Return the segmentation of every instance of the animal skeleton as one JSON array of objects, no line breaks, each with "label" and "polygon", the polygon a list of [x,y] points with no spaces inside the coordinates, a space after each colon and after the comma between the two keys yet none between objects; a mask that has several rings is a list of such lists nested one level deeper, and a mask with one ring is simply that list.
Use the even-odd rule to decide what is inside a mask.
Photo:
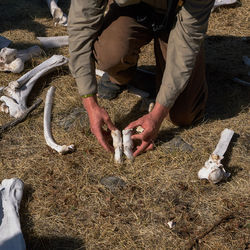
[{"label": "animal skeleton", "polygon": [[40,55],[42,51],[40,47],[38,46],[33,46],[29,48],[24,50],[19,50],[8,48],[6,47],[1,49],[0,54],[0,71],[9,71],[15,73],[19,73],[23,71],[24,67],[24,63],[29,60],[33,57],[38,56]]},{"label": "animal skeleton", "polygon": [[5,250],[26,250],[25,242],[22,234],[19,215],[19,210],[20,204],[22,197],[24,184],[21,180],[16,178],[10,179],[4,179],[0,185],[0,249]]},{"label": "animal skeleton", "polygon": [[63,13],[63,11],[59,8],[57,4],[58,0],[46,0],[47,3],[50,10],[52,16],[55,22],[55,25],[59,24],[65,26],[67,26],[67,15]]},{"label": "animal skeleton", "polygon": [[230,177],[230,173],[227,173],[223,167],[222,163],[221,165],[221,160],[222,160],[234,133],[234,131],[229,129],[224,129],[221,134],[221,136],[216,148],[209,158],[205,163],[205,167],[201,168],[198,173],[198,178],[201,179],[208,179],[210,182],[215,184],[219,182],[223,179]]},{"label": "animal skeleton", "polygon": [[58,152],[60,154],[65,154],[71,152],[72,152],[75,150],[74,145],[68,145],[70,146],[64,145],[62,146],[57,144],[54,140],[51,131],[51,119],[52,101],[53,95],[55,91],[55,87],[52,86],[48,91],[46,97],[44,112],[44,135],[47,145]]},{"label": "animal skeleton", "polygon": [[28,96],[36,82],[40,77],[54,70],[56,67],[61,66],[67,63],[68,59],[61,55],[54,55],[49,59],[45,61],[21,77],[17,80],[9,83],[9,85],[2,90],[4,95],[0,97],[2,104],[0,107],[0,111],[11,114],[10,116],[17,118],[23,115],[27,109],[26,101]]}]

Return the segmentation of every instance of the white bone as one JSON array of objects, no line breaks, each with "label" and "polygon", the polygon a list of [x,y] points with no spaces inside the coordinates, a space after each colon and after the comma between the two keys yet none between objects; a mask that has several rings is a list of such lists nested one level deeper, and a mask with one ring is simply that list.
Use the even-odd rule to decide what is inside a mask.
[{"label": "white bone", "polygon": [[16,59],[17,54],[17,50],[15,49],[13,49],[5,47],[6,48],[2,48],[0,52],[0,62],[6,64],[4,63],[8,64],[12,62],[12,61]]},{"label": "white bone", "polygon": [[0,49],[5,48],[3,47],[8,47],[11,42],[10,40],[2,36],[0,36]]},{"label": "white bone", "polygon": [[19,50],[9,48],[5,48],[1,49],[0,54],[0,71],[9,71],[15,73],[20,73],[24,68],[24,63],[29,60],[33,57],[38,56],[40,55],[42,51],[40,47],[38,46],[33,46],[29,48],[24,50]]},{"label": "white bone", "polygon": [[97,69],[96,68],[95,73],[96,75],[100,77],[102,77],[103,76],[105,72],[101,70]]},{"label": "white bone", "polygon": [[114,130],[110,132],[112,133],[111,134],[113,141],[113,145],[115,150],[114,159],[115,163],[120,163],[118,164],[122,163],[122,139],[121,132],[118,130]]},{"label": "white bone", "polygon": [[53,37],[37,37],[37,38],[45,48],[57,48],[65,46],[67,46],[69,42],[68,41],[68,36],[57,36]]},{"label": "white bone", "polygon": [[214,9],[221,6],[234,4],[239,0],[215,0],[214,5],[212,11],[214,11]]},{"label": "white bone", "polygon": [[142,126],[138,126],[136,129],[137,134],[138,133],[142,133],[144,130]]},{"label": "white bone", "polygon": [[3,180],[0,186],[0,249],[5,250],[26,250],[25,243],[22,233],[20,223],[19,210],[20,204],[22,197],[24,183],[19,179],[13,178],[11,179],[7,179]]},{"label": "white bone", "polygon": [[0,71],[16,73],[21,73],[23,71],[24,67],[24,63],[21,58],[17,58],[10,63],[9,64],[5,63],[0,63]]},{"label": "white bone", "polygon": [[59,24],[65,26],[67,26],[67,15],[63,13],[63,11],[59,8],[57,4],[58,0],[46,0],[47,3],[50,10],[52,16],[55,22],[55,25]]},{"label": "white bone", "polygon": [[132,161],[134,159],[133,154],[133,140],[131,138],[132,133],[132,129],[126,129],[122,131],[123,137],[123,147],[124,153],[128,159]]},{"label": "white bone", "polygon": [[214,151],[210,156],[208,160],[208,161],[205,162],[205,166],[199,170],[198,174],[198,178],[201,179],[206,179],[215,184],[219,182],[223,179],[229,178],[230,174],[231,173],[227,173],[223,167],[221,163],[221,161],[224,157],[224,155],[228,147],[234,133],[234,131],[229,129],[224,129],[221,134],[220,140],[219,141]]},{"label": "white bone", "polygon": [[48,73],[54,70],[56,67],[61,66],[68,62],[68,60],[66,57],[59,55],[55,55],[25,74],[16,81],[10,82],[8,86],[3,89],[4,96],[1,97],[0,100],[8,106],[10,115],[16,118],[20,117],[27,109],[26,102],[28,96],[36,82],[39,78]]},{"label": "white bone", "polygon": [[45,105],[44,112],[44,135],[47,145],[58,152],[60,154],[65,154],[71,152],[73,152],[75,149],[74,145],[68,145],[70,146],[64,145],[62,146],[57,144],[53,138],[51,131],[51,114],[53,98],[53,95],[55,91],[55,87],[51,86],[46,95]]}]

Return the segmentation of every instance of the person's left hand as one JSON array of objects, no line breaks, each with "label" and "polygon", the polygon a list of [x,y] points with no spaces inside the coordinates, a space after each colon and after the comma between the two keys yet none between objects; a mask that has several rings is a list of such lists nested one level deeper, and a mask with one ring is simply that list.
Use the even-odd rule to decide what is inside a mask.
[{"label": "person's left hand", "polygon": [[143,132],[139,134],[135,134],[131,136],[132,140],[140,140],[141,144],[138,146],[133,154],[134,158],[140,154],[145,151],[153,149],[154,144],[153,146],[154,141],[156,138],[162,122],[168,113],[168,109],[157,102],[154,108],[151,112],[147,114],[135,121],[129,124],[126,128],[127,129],[133,129],[139,126],[141,126],[144,130]]}]

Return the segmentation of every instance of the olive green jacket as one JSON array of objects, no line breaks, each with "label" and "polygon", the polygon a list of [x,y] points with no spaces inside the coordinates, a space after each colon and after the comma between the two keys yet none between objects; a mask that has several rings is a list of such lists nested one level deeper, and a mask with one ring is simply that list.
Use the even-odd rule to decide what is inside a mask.
[{"label": "olive green jacket", "polygon": [[[164,73],[160,90],[157,96],[156,101],[166,107],[171,108],[179,95],[185,88],[195,63],[196,56],[199,51],[207,29],[209,16],[215,0],[186,0],[180,11],[177,13],[177,21],[170,33],[168,44],[166,63],[166,69]],[[97,83],[95,73],[95,63],[92,57],[92,47],[93,41],[97,38],[98,32],[102,24],[107,1],[103,0],[71,0],[71,5],[69,13],[69,20],[68,24],[70,61],[69,66],[73,76],[76,81],[80,95],[96,93],[97,89]],[[163,10],[167,10],[167,0],[115,0],[119,6],[125,6],[143,2],[148,4],[156,9]]]}]

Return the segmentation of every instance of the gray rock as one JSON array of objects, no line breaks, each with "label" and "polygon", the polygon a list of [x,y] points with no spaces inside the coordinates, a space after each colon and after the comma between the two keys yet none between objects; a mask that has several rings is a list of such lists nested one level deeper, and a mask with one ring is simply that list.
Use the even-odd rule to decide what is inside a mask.
[{"label": "gray rock", "polygon": [[110,190],[112,192],[116,191],[116,190],[124,188],[126,186],[126,182],[123,180],[117,177],[113,176],[107,176],[102,178],[101,177],[100,183]]},{"label": "gray rock", "polygon": [[162,147],[163,147],[167,149],[172,151],[174,150],[178,150],[184,152],[191,152],[193,151],[193,147],[189,144],[184,141],[180,136],[175,136],[173,139],[163,144]]},{"label": "gray rock", "polygon": [[69,111],[68,113],[61,114],[60,113],[56,119],[56,123],[65,130],[69,130],[78,126],[78,127],[82,128],[85,127],[89,127],[88,115],[87,114],[86,110],[82,107],[78,107]]}]

